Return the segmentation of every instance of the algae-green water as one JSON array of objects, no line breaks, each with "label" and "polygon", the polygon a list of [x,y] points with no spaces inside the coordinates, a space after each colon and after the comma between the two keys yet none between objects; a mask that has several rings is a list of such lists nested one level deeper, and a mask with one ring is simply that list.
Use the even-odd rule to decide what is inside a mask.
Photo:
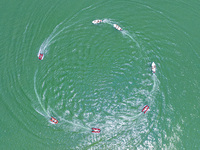
[{"label": "algae-green water", "polygon": [[[18,1],[2,0],[0,4],[0,92],[0,112],[1,116],[0,133],[0,149],[5,150],[38,149],[67,149],[94,150],[99,149],[107,150],[122,149],[139,150],[148,149],[185,150],[200,149],[200,100],[199,89],[200,69],[199,65],[200,61],[200,30],[199,26],[200,22],[200,1],[174,0],[165,1],[153,0],[149,1],[139,0],[109,0],[63,1],[53,0]],[[151,71],[151,62],[155,62],[157,69],[154,76]],[[102,129],[100,133],[91,133],[93,127]],[[50,120],[50,116],[58,119],[58,124],[53,124]],[[141,111],[145,105],[149,105],[149,109],[145,114]],[[119,25],[124,31],[119,31],[114,28],[113,24]],[[101,23],[94,25],[92,21],[101,18]],[[39,52],[45,55],[43,60],[38,59]]]}]

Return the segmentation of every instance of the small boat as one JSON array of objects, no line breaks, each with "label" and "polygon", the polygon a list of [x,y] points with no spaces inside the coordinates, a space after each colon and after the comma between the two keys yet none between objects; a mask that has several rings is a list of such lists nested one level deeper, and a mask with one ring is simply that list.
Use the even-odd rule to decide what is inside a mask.
[{"label": "small boat", "polygon": [[156,71],[156,65],[153,61],[152,66],[152,73],[155,73]]},{"label": "small boat", "polygon": [[93,20],[92,23],[94,24],[98,24],[102,22],[102,20]]},{"label": "small boat", "polygon": [[43,60],[44,56],[44,54],[39,53],[38,58],[40,59],[38,60]]},{"label": "small boat", "polygon": [[50,121],[54,123],[55,124],[59,123],[58,122],[58,120],[52,117],[51,117]]},{"label": "small boat", "polygon": [[92,133],[100,133],[101,130],[98,128],[92,128]]},{"label": "small boat", "polygon": [[143,109],[142,112],[144,112],[144,114],[148,111],[149,107],[147,104]]},{"label": "small boat", "polygon": [[113,27],[120,31],[122,31],[122,28],[117,25],[118,24],[113,24]]}]

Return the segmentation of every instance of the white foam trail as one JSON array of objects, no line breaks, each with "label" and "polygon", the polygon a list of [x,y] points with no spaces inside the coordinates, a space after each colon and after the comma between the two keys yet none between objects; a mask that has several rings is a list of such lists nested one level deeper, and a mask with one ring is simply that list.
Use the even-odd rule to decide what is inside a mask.
[{"label": "white foam trail", "polygon": [[[79,127],[83,128],[87,130],[92,130],[88,128],[79,124],[77,124],[73,122],[63,119],[59,119],[62,120],[64,122],[66,122]],[[59,118],[61,118],[60,116]]]},{"label": "white foam trail", "polygon": [[[59,117],[58,117],[61,122],[62,120],[62,124],[65,123],[69,123],[75,126],[77,126],[85,129],[89,131],[90,130],[92,129],[88,127],[85,127],[85,126],[72,122],[67,120],[59,116]],[[56,111],[51,110],[53,113],[54,114],[57,116],[58,116],[55,112]]]},{"label": "white foam trail", "polygon": [[[52,116],[48,115],[51,113],[49,113],[51,108],[49,106],[46,111],[45,109],[37,92],[36,83],[36,77],[38,70],[36,70],[34,77],[34,87],[35,93],[37,97],[39,103],[43,111],[45,112],[43,113],[39,111],[40,110],[35,109],[38,113],[42,115],[42,116],[45,116],[47,115],[49,118]],[[66,122],[71,124],[85,129],[89,131],[90,129],[89,128],[73,122],[63,119],[65,118],[59,117],[53,110],[50,111],[54,113],[52,114],[56,114],[56,117],[57,115],[60,121],[64,122],[62,123],[66,123]],[[45,115],[43,114],[45,113],[46,114],[46,115]],[[50,123],[52,123],[51,121]]]},{"label": "white foam trail", "polygon": [[[57,25],[53,30],[53,31],[48,38],[44,40],[44,41],[40,47],[38,54],[39,56],[39,53],[45,54],[49,51],[48,50],[47,48],[53,43],[51,41],[56,37],[62,32],[66,29],[70,27],[79,22],[79,21],[74,23],[62,28],[61,30],[58,30],[61,25],[64,24],[68,23],[69,22],[73,19],[77,17],[79,13],[80,14],[83,10],[84,11],[92,7],[92,5],[88,7],[82,9],[78,12],[72,17],[67,21],[66,20],[68,19],[66,19]],[[56,39],[55,41],[57,41]]]},{"label": "white foam trail", "polygon": [[114,23],[110,20],[112,19],[103,19],[103,23],[105,23],[109,24],[113,26]]},{"label": "white foam trail", "polygon": [[153,82],[153,87],[151,91],[152,95],[158,88],[159,81],[156,75],[154,74],[153,73],[152,77],[154,84]]},{"label": "white foam trail", "polygon": [[[45,109],[41,102],[41,100],[37,92],[36,83],[36,77],[38,69],[35,73],[34,78],[34,87],[35,93],[37,97],[39,103],[42,109],[47,116],[50,117],[50,116],[46,110]],[[41,114],[42,114],[42,113],[37,110],[36,111]],[[43,115],[43,116],[44,116],[45,115]]]},{"label": "white foam trail", "polygon": [[37,112],[41,115],[45,117],[45,114],[44,114],[38,110],[36,109],[35,108],[36,112]]},{"label": "white foam trail", "polygon": [[130,35],[128,31],[123,30],[122,33],[127,36],[135,43],[138,48],[141,48],[138,42]]},{"label": "white foam trail", "polygon": [[[129,37],[136,45],[139,49],[140,47],[139,43],[135,40],[133,36],[131,36],[129,32],[125,30],[124,30],[122,31],[121,31],[123,35],[125,35]],[[115,23],[110,19],[103,19],[103,23],[106,23],[113,26],[113,24],[117,24],[119,23]]]}]

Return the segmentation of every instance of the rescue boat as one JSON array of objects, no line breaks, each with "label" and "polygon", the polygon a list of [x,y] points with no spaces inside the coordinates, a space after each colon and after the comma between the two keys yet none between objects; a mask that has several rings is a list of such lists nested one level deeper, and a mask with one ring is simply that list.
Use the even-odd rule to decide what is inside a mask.
[{"label": "rescue boat", "polygon": [[144,112],[144,114],[148,111],[149,107],[147,104],[143,109],[142,112]]},{"label": "rescue boat", "polygon": [[58,120],[52,117],[51,117],[50,121],[54,123],[55,124],[59,123],[58,122]]},{"label": "rescue boat", "polygon": [[100,133],[101,130],[98,128],[92,128],[92,133]]},{"label": "rescue boat", "polygon": [[118,24],[113,24],[113,27],[120,31],[122,31],[122,28],[117,25]]},{"label": "rescue boat", "polygon": [[92,23],[94,24],[98,24],[102,22],[104,20],[93,20]]},{"label": "rescue boat", "polygon": [[152,73],[155,73],[156,71],[156,65],[153,61],[152,66]]},{"label": "rescue boat", "polygon": [[40,59],[38,60],[43,60],[44,54],[39,53],[38,58]]}]

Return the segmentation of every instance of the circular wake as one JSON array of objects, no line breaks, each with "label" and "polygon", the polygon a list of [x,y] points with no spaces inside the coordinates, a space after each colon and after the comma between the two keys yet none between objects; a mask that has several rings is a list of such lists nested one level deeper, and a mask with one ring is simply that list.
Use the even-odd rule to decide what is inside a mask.
[{"label": "circular wake", "polygon": [[[155,75],[151,76],[147,71],[146,66],[141,66],[141,63],[146,63],[149,59],[143,49],[135,34],[131,34],[126,29],[119,32],[113,29],[113,24],[120,24],[112,19],[103,19],[103,22],[97,26],[91,24],[92,20],[88,18],[77,20],[74,16],[72,19],[64,21],[58,24],[50,35],[41,45],[38,53],[48,54],[48,59],[46,56],[41,67],[35,72],[34,81],[34,87],[38,100],[39,105],[35,107],[38,112],[49,118],[52,116],[58,119],[58,124],[64,131],[84,134],[88,137],[82,141],[78,148],[90,147],[107,144],[113,147],[115,142],[121,145],[141,145],[144,141],[146,137],[151,136],[151,131],[156,125],[155,119],[159,119],[158,112],[152,113],[151,112],[158,109],[157,103],[155,100],[159,86],[159,82]],[[90,133],[93,126],[101,129],[101,134],[97,136]],[[150,106],[149,111],[144,115],[141,111],[146,104]],[[86,38],[85,33],[89,31],[93,31],[88,33]],[[85,14],[76,14],[80,16]],[[42,84],[38,86],[37,82]],[[38,106],[41,106],[40,111]]]}]

